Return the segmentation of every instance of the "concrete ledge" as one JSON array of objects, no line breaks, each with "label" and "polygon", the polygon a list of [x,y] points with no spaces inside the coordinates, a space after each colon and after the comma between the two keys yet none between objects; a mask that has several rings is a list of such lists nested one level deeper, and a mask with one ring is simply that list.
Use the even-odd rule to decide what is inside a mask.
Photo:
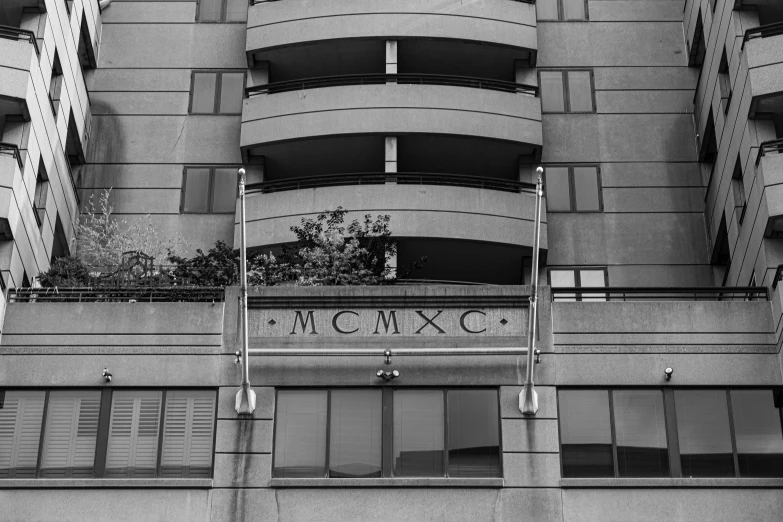
[{"label": "concrete ledge", "polygon": [[299,479],[291,478],[272,478],[269,483],[270,487],[318,488],[323,487],[444,487],[469,487],[502,488],[504,484],[504,478],[457,478],[433,477],[431,478],[303,478]]},{"label": "concrete ledge", "polygon": [[783,488],[783,478],[603,478],[569,478],[565,478],[560,481],[561,488],[671,488],[676,487],[709,488]]},{"label": "concrete ledge", "polygon": [[78,489],[99,488],[115,488],[130,489],[134,488],[177,489],[207,489],[212,488],[213,483],[212,479],[1,479],[0,484],[0,489],[25,489],[29,488],[44,489],[65,489],[74,488]]}]

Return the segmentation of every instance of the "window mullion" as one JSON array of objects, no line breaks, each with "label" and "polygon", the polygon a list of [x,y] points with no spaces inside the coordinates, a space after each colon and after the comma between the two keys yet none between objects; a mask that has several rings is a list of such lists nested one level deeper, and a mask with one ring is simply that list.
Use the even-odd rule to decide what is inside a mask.
[{"label": "window mullion", "polygon": [[215,96],[213,110],[214,115],[220,114],[220,104],[222,85],[222,72],[216,72],[215,79],[216,83],[215,90]]},{"label": "window mullion", "polygon": [[612,443],[612,452],[613,460],[614,476],[619,478],[619,467],[616,436],[615,421],[613,402],[613,395],[612,390],[607,390],[609,397],[610,422]]},{"label": "window mullion", "polygon": [[324,474],[325,478],[329,478],[330,472],[330,454],[331,418],[331,390],[327,390],[327,405],[326,428],[325,456]]},{"label": "window mullion", "polygon": [[674,396],[674,389],[663,389],[664,397],[664,406],[668,447],[670,470],[670,476],[675,478],[682,477],[682,468],[679,449],[679,443],[676,418],[676,414]]},{"label": "window mullion", "polygon": [[569,86],[568,75],[568,70],[563,70],[561,71],[563,82],[563,93],[564,97],[565,113],[571,113],[570,102]]},{"label": "window mullion", "polygon": [[449,440],[448,436],[449,432],[448,403],[448,392],[444,388],[443,393],[443,399],[444,431],[443,435],[444,447],[444,455],[443,459],[444,465],[444,476],[449,477]]},{"label": "window mullion", "polygon": [[50,391],[45,392],[44,404],[39,441],[38,455],[36,465],[36,470],[35,475],[37,478],[41,478],[41,474],[42,454],[44,445],[46,424],[49,403]]},{"label": "window mullion", "polygon": [[576,199],[576,193],[574,175],[574,167],[569,165],[568,170],[569,199],[570,203],[570,212],[577,212]]},{"label": "window mullion", "polygon": [[96,443],[96,453],[94,463],[94,478],[103,478],[105,475],[106,462],[108,443],[111,411],[112,399],[112,391],[108,389],[103,389],[101,396],[101,401],[99,411],[99,422]]},{"label": "window mullion", "polygon": [[210,171],[207,190],[208,201],[207,208],[207,213],[213,213],[214,188],[215,181],[216,171],[215,173],[216,167],[210,167],[209,170]]},{"label": "window mullion", "polygon": [[740,476],[735,432],[733,411],[732,410],[732,405],[729,390],[725,390],[728,410],[729,425],[732,446],[733,460],[734,464],[735,478]]},{"label": "window mullion", "polygon": [[227,17],[228,1],[230,0],[222,0],[221,13],[220,18],[220,22],[225,22]]},{"label": "window mullion", "polygon": [[162,458],[163,436],[165,425],[166,403],[166,391],[165,388],[162,392],[160,413],[159,436],[158,446],[155,470],[155,477],[161,477],[161,462]]},{"label": "window mullion", "polygon": [[382,476],[389,479],[392,475],[393,451],[393,403],[392,390],[385,387],[382,391]]}]

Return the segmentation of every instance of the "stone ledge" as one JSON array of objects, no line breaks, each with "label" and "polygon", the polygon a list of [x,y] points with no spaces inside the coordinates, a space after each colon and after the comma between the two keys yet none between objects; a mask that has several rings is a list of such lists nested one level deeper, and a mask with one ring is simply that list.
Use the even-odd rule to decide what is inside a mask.
[{"label": "stone ledge", "polygon": [[783,478],[565,478],[560,481],[561,488],[677,488],[681,487],[700,488],[783,488]]},{"label": "stone ledge", "polygon": [[297,488],[344,487],[469,487],[502,488],[505,480],[501,478],[452,478],[438,477],[436,478],[274,478],[270,480],[269,487],[278,488],[288,487]]},{"label": "stone ledge", "polygon": [[213,479],[153,479],[0,479],[0,489],[92,489],[116,488],[129,489],[137,488],[154,489],[212,489]]}]

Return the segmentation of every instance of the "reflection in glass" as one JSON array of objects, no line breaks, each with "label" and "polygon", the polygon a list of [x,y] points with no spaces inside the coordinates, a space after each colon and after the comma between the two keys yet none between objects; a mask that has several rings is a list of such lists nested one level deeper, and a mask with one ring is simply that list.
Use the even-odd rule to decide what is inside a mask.
[{"label": "reflection in glass", "polygon": [[600,204],[598,184],[598,175],[596,167],[574,167],[574,190],[576,206],[576,211],[589,212],[595,212],[600,211]]},{"label": "reflection in glass", "polygon": [[282,390],[278,392],[277,407],[277,423],[275,435],[275,449],[273,473],[275,477],[299,478],[308,477],[325,477],[327,406],[327,390]]},{"label": "reflection in glass", "polygon": [[542,112],[548,112],[561,113],[565,112],[565,103],[563,83],[563,73],[560,71],[544,71],[540,71],[540,80],[541,84],[539,89],[541,98]]},{"label": "reflection in glass", "polygon": [[726,392],[722,390],[675,390],[676,420],[683,477],[735,477]]},{"label": "reflection in glass", "polygon": [[499,426],[498,397],[496,390],[450,390],[447,395],[448,407],[448,444],[449,448],[448,473],[450,477],[487,477],[500,476]]},{"label": "reflection in glass", "polygon": [[381,390],[332,390],[331,395],[330,444],[329,463],[330,467],[329,476],[334,478],[353,477],[382,477],[382,407]]},{"label": "reflection in glass", "polygon": [[220,106],[219,113],[224,114],[240,114],[242,110],[242,106],[244,91],[244,81],[245,77],[244,73],[229,73],[223,72],[222,77],[220,99]]},{"label": "reflection in glass", "polygon": [[594,477],[614,477],[614,471],[608,390],[560,390],[559,395],[559,408],[563,471],[563,478]]},{"label": "reflection in glass", "polygon": [[238,187],[237,169],[233,168],[215,168],[213,194],[212,213],[234,213],[236,204]]},{"label": "reflection in glass", "polygon": [[569,98],[570,112],[593,112],[593,105],[591,80],[589,71],[568,71]]},{"label": "reflection in glass", "polygon": [[[575,276],[575,270],[550,270],[550,283],[552,287],[576,287]],[[563,301],[576,301],[576,294],[567,293],[565,294],[558,294],[558,300]]]},{"label": "reflection in glass", "polygon": [[[605,274],[604,270],[588,270],[580,270],[580,287],[605,287]],[[606,294],[590,293],[581,293],[581,301],[606,301]]]},{"label": "reflection in glass", "polygon": [[617,450],[619,477],[669,477],[669,466],[663,398],[662,392],[658,390],[617,390],[612,392]]},{"label": "reflection in glass", "polygon": [[775,407],[772,390],[733,390],[730,392],[740,476],[747,477],[783,477],[783,435],[781,431],[780,409]]},{"label": "reflection in glass", "polygon": [[209,184],[210,172],[208,168],[188,168],[186,172],[185,185],[185,191],[183,205],[183,212],[188,213],[204,213],[208,212],[209,202]]},{"label": "reflection in glass", "polygon": [[567,167],[546,167],[546,203],[548,211],[571,211],[569,177]]},{"label": "reflection in glass", "polygon": [[395,390],[393,397],[393,416],[394,420],[393,447],[393,461],[394,475],[411,477],[415,476],[424,477],[444,476],[444,393],[440,390]]},{"label": "reflection in glass", "polygon": [[196,114],[213,114],[215,111],[215,97],[216,79],[217,73],[195,73],[193,81],[193,89],[191,105],[191,113]]}]

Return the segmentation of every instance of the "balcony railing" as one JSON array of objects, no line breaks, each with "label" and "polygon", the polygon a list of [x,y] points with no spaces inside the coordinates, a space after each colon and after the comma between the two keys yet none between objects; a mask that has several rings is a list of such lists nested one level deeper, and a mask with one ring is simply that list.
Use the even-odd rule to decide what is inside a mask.
[{"label": "balcony railing", "polygon": [[128,303],[141,302],[223,302],[225,293],[223,288],[213,287],[164,287],[148,288],[138,287],[124,288],[85,287],[81,288],[21,288],[9,290],[8,301],[12,303],[37,303],[60,302],[80,303],[99,302],[124,302]]},{"label": "balcony railing", "polygon": [[9,156],[15,158],[19,166],[20,170],[23,169],[23,163],[21,155],[17,145],[13,144],[0,142],[0,155]]},{"label": "balcony railing", "polygon": [[749,40],[757,38],[762,38],[780,35],[783,34],[783,22],[778,22],[776,23],[763,25],[758,27],[749,29],[745,31],[741,50],[744,50],[745,45]]},{"label": "balcony railing", "polygon": [[767,287],[675,287],[671,288],[659,287],[551,287],[552,302],[559,302],[579,300],[586,301],[745,301],[769,300],[769,295]]},{"label": "balcony railing", "polygon": [[768,154],[775,153],[779,154],[783,153],[783,138],[779,139],[762,142],[760,146],[755,165],[758,166],[760,163],[762,158]]},{"label": "balcony railing", "polygon": [[40,51],[37,42],[35,33],[31,31],[10,26],[0,25],[0,38],[15,40],[28,40],[34,47],[37,55],[40,55]]},{"label": "balcony railing", "polygon": [[354,174],[343,174],[302,177],[270,181],[247,185],[247,193],[259,192],[266,193],[335,186],[362,185],[381,185],[388,183],[426,185],[439,185],[478,188],[516,193],[527,192],[535,194],[535,185],[531,183],[475,176],[422,173],[358,173]]},{"label": "balcony railing", "polygon": [[246,88],[245,93],[247,97],[263,94],[271,94],[328,87],[356,85],[367,85],[393,83],[409,85],[413,84],[455,86],[499,91],[511,93],[520,93],[532,96],[538,96],[538,87],[534,86],[499,80],[447,75],[429,74],[359,74],[355,75],[344,75],[310,78],[270,83]]},{"label": "balcony railing", "polygon": [[[265,3],[276,2],[281,0],[250,0],[250,5],[255,5]],[[522,3],[535,4],[535,0],[512,0]]]}]

